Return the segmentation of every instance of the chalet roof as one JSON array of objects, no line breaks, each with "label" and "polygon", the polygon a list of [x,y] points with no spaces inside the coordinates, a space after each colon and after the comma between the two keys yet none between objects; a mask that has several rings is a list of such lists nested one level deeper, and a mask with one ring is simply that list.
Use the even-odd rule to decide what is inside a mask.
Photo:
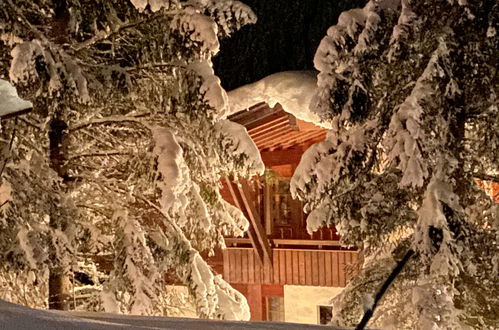
[{"label": "chalet roof", "polygon": [[245,126],[249,134],[261,152],[265,151],[284,150],[299,147],[307,147],[314,143],[324,140],[326,134],[326,130],[311,123],[303,121],[284,111],[278,103],[274,108],[270,108],[266,103],[260,103],[246,110],[231,115],[228,119]]}]

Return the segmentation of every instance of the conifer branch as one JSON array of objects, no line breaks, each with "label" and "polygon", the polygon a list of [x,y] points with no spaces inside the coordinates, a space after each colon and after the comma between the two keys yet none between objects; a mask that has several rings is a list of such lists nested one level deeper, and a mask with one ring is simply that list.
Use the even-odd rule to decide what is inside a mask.
[{"label": "conifer branch", "polygon": [[391,284],[395,279],[405,265],[415,252],[411,249],[409,249],[401,260],[397,264],[396,266],[385,281],[379,290],[376,294],[372,306],[366,310],[362,319],[355,329],[356,330],[363,330],[367,325],[370,319],[373,315],[376,307],[379,302],[388,289]]}]

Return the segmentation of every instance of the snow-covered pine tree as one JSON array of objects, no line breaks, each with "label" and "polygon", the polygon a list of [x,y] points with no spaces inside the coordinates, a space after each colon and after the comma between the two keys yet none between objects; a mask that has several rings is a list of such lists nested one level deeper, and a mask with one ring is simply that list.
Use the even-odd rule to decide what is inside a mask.
[{"label": "snow-covered pine tree", "polygon": [[499,266],[497,204],[476,187],[475,178],[498,181],[499,112],[497,108],[499,43],[497,32],[499,9],[496,1],[442,1],[380,0],[369,1],[365,7],[344,12],[328,31],[316,53],[314,64],[319,71],[317,91],[310,108],[333,126],[326,140],[313,146],[305,153],[292,181],[293,194],[305,201],[310,233],[323,225],[334,224],[342,236],[342,244],[359,247],[364,255],[362,269],[334,302],[334,323],[352,326],[359,322],[365,309],[372,308],[372,298],[395,265],[410,248],[416,252],[381,301],[370,325],[390,329],[459,329],[469,327],[480,329],[497,326],[499,311],[497,278]]},{"label": "snow-covered pine tree", "polygon": [[[224,202],[219,193],[219,180],[225,176],[249,175],[263,170],[257,150],[242,127],[222,119],[227,108],[227,97],[211,67],[211,57],[219,50],[218,36],[227,36],[241,26],[255,21],[255,16],[248,7],[237,1],[79,1],[49,1],[39,2],[6,0],[0,9],[0,41],[1,75],[15,85],[21,96],[33,102],[34,108],[30,114],[2,122],[2,135],[7,143],[11,132],[16,130],[3,180],[12,187],[11,200],[2,213],[2,225],[8,226],[18,216],[28,223],[32,239],[15,257],[9,260],[8,248],[2,250],[1,258],[8,261],[9,271],[20,274],[29,270],[39,275],[48,273],[62,280],[69,273],[58,265],[56,269],[36,254],[37,265],[30,264],[29,249],[40,244],[36,224],[45,221],[45,208],[36,209],[38,213],[23,213],[13,208],[17,198],[38,193],[29,186],[38,184],[63,213],[78,211],[70,217],[64,217],[62,227],[75,228],[67,241],[70,249],[77,258],[106,254],[114,256],[115,266],[104,293],[106,304],[89,304],[98,309],[118,303],[122,312],[164,313],[164,272],[174,270],[194,295],[200,316],[240,319],[250,318],[245,299],[213,273],[198,253],[223,244],[222,233],[241,234],[248,224],[241,212]],[[0,239],[12,250],[26,242],[19,238],[20,228],[12,227],[0,235]],[[47,171],[28,172],[23,186],[15,180],[24,164],[34,163]],[[49,224],[48,237],[59,228]],[[78,268],[74,259],[69,268]],[[57,248],[59,258],[66,253]],[[57,191],[48,189],[56,184]]]}]

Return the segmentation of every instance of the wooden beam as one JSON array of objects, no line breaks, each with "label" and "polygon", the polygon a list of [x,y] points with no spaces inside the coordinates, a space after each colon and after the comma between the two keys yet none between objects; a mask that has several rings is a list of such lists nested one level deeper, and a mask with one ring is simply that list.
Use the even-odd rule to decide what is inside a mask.
[{"label": "wooden beam", "polygon": [[256,144],[265,144],[265,148],[267,148],[271,150],[280,147],[280,149],[284,149],[281,146],[284,144],[289,144],[290,141],[293,141],[302,134],[298,131],[294,131],[290,129],[286,132],[282,132],[284,133],[279,132],[279,134],[275,134],[274,136],[269,137],[264,140],[260,140],[257,142],[255,141]]},{"label": "wooden beam", "polygon": [[305,131],[307,132],[302,132],[299,134],[291,138],[287,141],[281,144],[282,145],[282,149],[284,149],[297,145],[304,143],[306,141],[316,139],[324,138],[326,134],[325,132],[317,131]]},{"label": "wooden beam", "polygon": [[[249,216],[244,204],[242,203],[242,199],[240,195],[239,189],[235,189],[234,185],[235,185],[232,181],[227,178],[225,178],[228,188],[233,199],[236,207],[240,209],[248,220]],[[258,238],[250,220],[250,226],[247,231],[249,239],[258,256],[259,261],[263,264],[264,260],[264,254],[263,249],[259,243]],[[240,239],[248,240],[244,238]]]},{"label": "wooden beam", "polygon": [[261,156],[262,160],[266,167],[277,166],[275,165],[297,164],[300,162],[303,151],[301,148],[291,148],[286,150],[264,151],[261,152]]},{"label": "wooden beam", "polygon": [[285,118],[283,118],[276,121],[276,122],[271,125],[266,125],[266,127],[261,128],[261,126],[252,130],[250,131],[252,132],[248,132],[252,139],[255,139],[259,137],[274,131],[281,128],[289,128],[290,126],[288,120]]},{"label": "wooden beam", "polygon": [[227,178],[225,178],[226,184],[229,191],[234,201],[236,207],[237,207],[244,212],[243,205],[241,204],[235,189],[234,190],[233,184],[231,180]]},{"label": "wooden beam", "polygon": [[[273,246],[285,245],[292,246],[320,246],[341,247],[340,241],[336,240],[318,240],[296,239],[269,239]],[[245,238],[225,238],[226,245],[228,245],[235,244],[233,245],[242,244],[250,244],[252,240]]]},{"label": "wooden beam", "polygon": [[282,117],[287,117],[287,113],[280,107],[269,108],[267,105],[265,108],[260,108],[237,114],[228,118],[230,120],[238,123],[246,127],[248,131],[255,128],[263,125],[271,121],[278,119]]},{"label": "wooden beam", "polygon": [[[257,146],[263,145],[267,144],[269,145],[273,145],[277,143],[281,143],[287,141],[290,135],[298,134],[289,127],[285,127],[285,128],[280,129],[270,133],[270,134],[253,139],[253,140]],[[267,145],[265,146],[268,147]]]},{"label": "wooden beam", "polygon": [[262,134],[258,136],[251,136],[256,145],[257,144],[267,141],[274,141],[278,138],[286,137],[288,135],[293,132],[294,132],[288,124],[284,126],[276,127],[276,128],[268,132]]},{"label": "wooden beam", "polygon": [[251,199],[251,193],[249,188],[249,184],[246,179],[240,179],[237,188],[239,189],[240,195],[247,211],[252,225],[255,231],[258,241],[263,249],[264,256],[271,265],[272,262],[272,251],[264,229],[261,223],[261,218]]},{"label": "wooden beam", "polygon": [[247,130],[250,135],[257,133],[262,130],[273,126],[282,123],[289,123],[289,121],[287,117],[283,114],[277,117],[277,118],[270,120],[265,121],[265,123],[263,123],[259,126],[248,129]]}]

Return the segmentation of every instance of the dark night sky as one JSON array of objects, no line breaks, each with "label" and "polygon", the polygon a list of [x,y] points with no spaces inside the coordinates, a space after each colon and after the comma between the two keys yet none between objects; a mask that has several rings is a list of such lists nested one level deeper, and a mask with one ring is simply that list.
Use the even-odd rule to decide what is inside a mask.
[{"label": "dark night sky", "polygon": [[272,73],[290,70],[308,70],[313,69],[313,57],[319,43],[330,26],[336,24],[338,16],[342,11],[363,6],[366,1],[362,0],[242,0],[252,8],[258,17],[258,22],[254,25],[245,26],[231,37],[221,40],[221,51],[214,59],[215,72],[221,78],[223,87],[229,90],[260,79]]}]

